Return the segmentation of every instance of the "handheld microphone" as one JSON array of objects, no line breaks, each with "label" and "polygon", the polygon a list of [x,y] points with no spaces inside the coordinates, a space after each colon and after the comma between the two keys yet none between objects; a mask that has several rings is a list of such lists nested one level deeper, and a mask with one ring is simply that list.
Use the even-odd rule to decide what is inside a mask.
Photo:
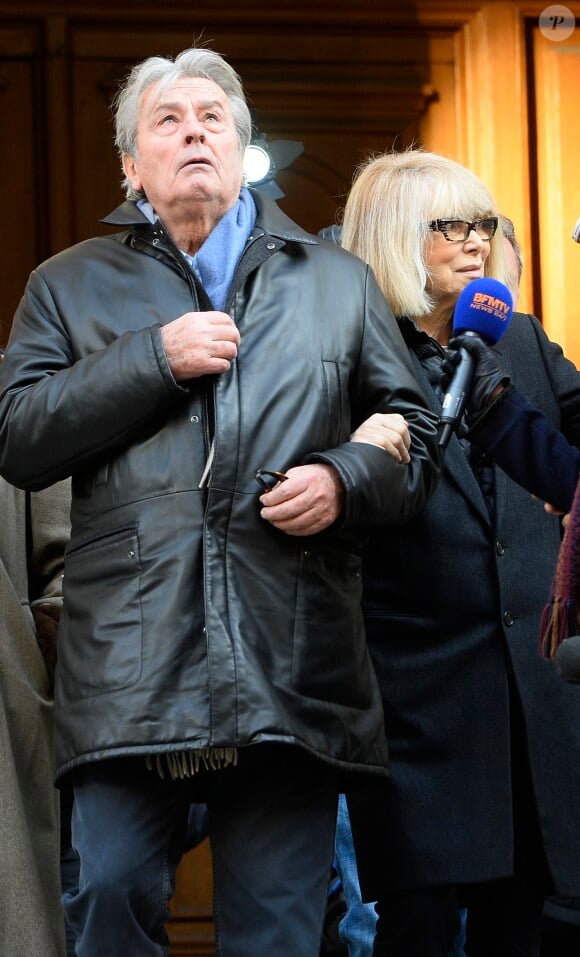
[{"label": "handheld microphone", "polygon": [[[511,321],[513,306],[512,296],[506,285],[490,277],[472,280],[458,297],[453,318],[453,335],[466,334],[479,336],[488,346],[497,343],[507,329]],[[452,433],[458,426],[472,385],[475,369],[475,359],[464,349],[459,349],[460,357],[443,400],[438,446],[446,448]]]}]

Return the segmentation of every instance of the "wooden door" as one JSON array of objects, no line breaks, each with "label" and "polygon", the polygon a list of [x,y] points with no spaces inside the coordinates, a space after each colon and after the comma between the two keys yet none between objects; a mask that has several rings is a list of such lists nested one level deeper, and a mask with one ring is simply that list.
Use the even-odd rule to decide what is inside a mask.
[{"label": "wooden door", "polygon": [[534,68],[531,74],[531,102],[535,109],[537,156],[537,203],[533,207],[537,237],[537,270],[538,296],[545,325],[550,336],[561,344],[566,354],[580,364],[580,245],[572,240],[573,229],[580,216],[580,124],[578,116],[578,96],[580,92],[580,27],[566,39],[553,39],[541,32],[536,19],[529,25],[529,43]]},{"label": "wooden door", "polygon": [[0,22],[0,128],[3,132],[0,148],[0,182],[2,186],[2,209],[4,234],[0,256],[0,345],[5,344],[15,307],[20,298],[30,271],[45,256],[47,247],[45,228],[46,168],[44,159],[45,125],[44,103],[41,93],[41,36],[38,23]]}]

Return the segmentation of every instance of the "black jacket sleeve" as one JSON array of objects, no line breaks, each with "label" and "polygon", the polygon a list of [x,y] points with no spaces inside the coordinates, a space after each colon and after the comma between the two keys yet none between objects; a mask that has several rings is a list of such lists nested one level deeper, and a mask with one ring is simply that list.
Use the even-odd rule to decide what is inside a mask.
[{"label": "black jacket sleeve", "polygon": [[0,431],[3,437],[0,447],[0,473],[13,485],[31,490],[42,489],[68,476],[103,451],[123,447],[148,419],[171,405],[183,391],[173,378],[162,347],[160,327],[156,325],[125,333],[90,355],[75,356],[67,321],[40,271],[34,271],[16,315],[9,347],[0,368]]}]

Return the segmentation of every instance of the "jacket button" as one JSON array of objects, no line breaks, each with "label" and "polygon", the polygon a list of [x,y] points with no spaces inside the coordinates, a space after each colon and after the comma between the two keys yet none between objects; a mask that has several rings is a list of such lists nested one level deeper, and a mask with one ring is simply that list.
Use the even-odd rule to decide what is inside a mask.
[{"label": "jacket button", "polygon": [[504,613],[503,618],[504,623],[507,627],[511,627],[514,623],[514,617],[509,611]]},{"label": "jacket button", "polygon": [[276,248],[276,247],[275,243],[267,243],[267,247],[265,247],[269,250],[272,250]]},{"label": "jacket button", "polygon": [[496,543],[496,551],[498,556],[502,556],[505,552],[505,548],[504,543],[498,540]]},{"label": "jacket button", "polygon": [[190,418],[190,422],[194,424],[197,424],[199,421],[199,416],[197,415],[192,415]]}]

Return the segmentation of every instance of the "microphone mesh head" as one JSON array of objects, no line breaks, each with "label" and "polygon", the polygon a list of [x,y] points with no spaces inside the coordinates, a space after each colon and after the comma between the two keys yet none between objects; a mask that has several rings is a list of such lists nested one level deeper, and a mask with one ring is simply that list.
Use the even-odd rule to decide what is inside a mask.
[{"label": "microphone mesh head", "polygon": [[511,321],[513,306],[512,296],[507,286],[495,279],[486,277],[472,280],[458,298],[453,317],[453,330],[455,334],[468,331],[476,332],[489,344],[494,344],[503,336]]}]

